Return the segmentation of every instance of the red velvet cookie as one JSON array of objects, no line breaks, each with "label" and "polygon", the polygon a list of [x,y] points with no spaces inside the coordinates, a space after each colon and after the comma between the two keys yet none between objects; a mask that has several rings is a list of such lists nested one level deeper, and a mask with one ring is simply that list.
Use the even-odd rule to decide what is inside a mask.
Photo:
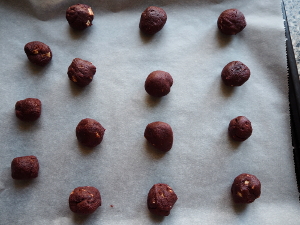
[{"label": "red velvet cookie", "polygon": [[170,91],[171,87],[173,84],[173,79],[171,75],[167,72],[163,71],[153,71],[153,72],[149,74],[145,82],[145,89],[148,94],[155,97],[161,97],[167,95]]},{"label": "red velvet cookie", "polygon": [[256,199],[260,197],[261,191],[261,184],[257,177],[253,175],[244,173],[242,174],[241,174],[235,178],[231,188],[231,192],[234,202],[239,203],[252,203]]},{"label": "red velvet cookie", "polygon": [[230,86],[240,86],[242,85],[249,79],[250,75],[250,70],[246,65],[239,61],[233,61],[229,63],[228,63],[223,69],[221,73],[221,77],[225,85]]},{"label": "red velvet cookie", "polygon": [[228,35],[234,35],[242,31],[246,26],[246,22],[245,17],[243,13],[237,9],[228,9],[224,11],[220,14],[220,15],[217,22],[218,27],[221,32]]},{"label": "red velvet cookie", "polygon": [[230,121],[229,125],[228,130],[229,135],[233,140],[242,142],[243,141],[244,141],[250,137],[252,133],[252,126],[250,121],[244,116],[238,116]]},{"label": "red velvet cookie", "polygon": [[67,72],[69,79],[75,83],[77,85],[81,87],[87,86],[90,82],[92,82],[94,74],[96,73],[96,67],[90,62],[79,58],[75,58],[72,62],[68,69],[68,72]]},{"label": "red velvet cookie", "polygon": [[94,147],[100,144],[102,141],[104,134],[105,130],[100,123],[93,119],[87,118],[82,120],[78,123],[78,124],[76,128],[76,136],[79,142],[88,147]]},{"label": "red velvet cookie", "polygon": [[156,121],[158,122],[153,122],[147,125],[145,130],[144,132],[144,136],[151,145],[160,150],[165,152],[169,151],[172,147],[173,143],[173,133],[172,129],[170,125],[164,122]]},{"label": "red velvet cookie", "polygon": [[89,186],[85,186],[83,187],[78,187],[74,189],[71,193],[69,197],[69,206],[70,208],[74,213],[88,215],[88,214],[92,214],[100,205],[101,207],[101,196],[99,191],[97,188]]},{"label": "red velvet cookie", "polygon": [[149,6],[151,7],[146,8],[141,15],[139,26],[140,30],[144,33],[150,35],[152,35],[158,32],[162,29],[165,24],[167,20],[167,15],[165,11],[162,8],[154,6]]},{"label": "red velvet cookie", "polygon": [[166,184],[159,183],[154,185],[153,186],[148,193],[147,204],[148,208],[150,212],[156,215],[163,216],[167,216],[171,213],[170,212],[177,200],[177,196],[171,187]]},{"label": "red velvet cookie", "polygon": [[90,6],[83,4],[77,4],[69,7],[66,12],[66,18],[69,24],[73,29],[82,30],[86,29],[88,27],[92,26],[92,22],[94,18],[94,14]]},{"label": "red velvet cookie", "polygon": [[48,64],[51,61],[52,57],[52,52],[49,46],[41,42],[37,41],[27,43],[24,47],[24,50],[30,62],[39,66],[44,66]]},{"label": "red velvet cookie", "polygon": [[40,100],[35,98],[26,98],[26,99],[16,102],[15,107],[15,111],[16,115],[20,120],[27,121],[34,121],[38,119],[40,117],[41,113],[41,106],[42,104]]},{"label": "red velvet cookie", "polygon": [[38,177],[39,168],[39,164],[38,159],[34,156],[30,155],[32,156],[26,156],[14,158],[11,163],[11,175],[13,179],[21,180],[28,179],[32,179]]}]

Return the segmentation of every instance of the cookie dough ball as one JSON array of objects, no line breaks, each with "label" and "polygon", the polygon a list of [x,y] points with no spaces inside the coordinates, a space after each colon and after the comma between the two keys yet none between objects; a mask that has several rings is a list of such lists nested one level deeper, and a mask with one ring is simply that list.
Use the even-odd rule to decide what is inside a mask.
[{"label": "cookie dough ball", "polygon": [[217,22],[218,27],[221,32],[227,35],[234,35],[242,31],[246,26],[246,22],[245,17],[243,13],[237,9],[228,9],[224,11],[220,14],[220,15]]},{"label": "cookie dough ball", "polygon": [[15,111],[16,115],[20,120],[27,121],[34,121],[38,119],[40,117],[41,113],[41,106],[42,104],[40,100],[36,98],[27,98],[23,100],[21,100],[16,102],[15,107]]},{"label": "cookie dough ball", "polygon": [[87,118],[80,121],[76,128],[76,135],[79,142],[88,147],[94,147],[100,144],[102,141],[104,134],[105,130],[100,123],[93,119]]},{"label": "cookie dough ball", "polygon": [[170,91],[171,87],[173,84],[173,79],[171,75],[167,72],[163,71],[155,71],[151,73],[150,73],[147,78],[145,82],[145,89],[148,94],[155,97],[161,97],[167,95]]},{"label": "cookie dough ball", "polygon": [[246,65],[239,61],[233,61],[229,63],[228,63],[223,69],[221,73],[221,77],[225,85],[230,86],[240,86],[242,85],[249,79],[250,75],[250,70]]},{"label": "cookie dough ball", "polygon": [[88,27],[92,26],[92,22],[94,18],[94,14],[90,6],[83,4],[77,4],[69,7],[66,12],[66,18],[69,24],[73,29],[82,30],[86,29]]},{"label": "cookie dough ball", "polygon": [[69,79],[75,83],[77,85],[81,87],[87,86],[90,82],[92,82],[94,74],[96,73],[96,67],[90,62],[79,58],[75,58],[72,62],[68,69],[68,72],[67,72]]},{"label": "cookie dough ball", "polygon": [[97,188],[89,186],[85,186],[83,187],[78,187],[74,189],[71,193],[69,197],[69,206],[70,208],[74,213],[88,215],[88,214],[92,214],[100,205],[101,207],[101,196],[99,191]]},{"label": "cookie dough ball", "polygon": [[244,141],[250,137],[252,133],[252,129],[251,122],[244,116],[238,116],[230,121],[228,129],[229,136],[234,140],[236,141],[240,141],[240,142]]},{"label": "cookie dough ball", "polygon": [[41,42],[37,41],[27,43],[24,47],[24,50],[30,62],[39,66],[44,66],[48,64],[51,61],[52,57],[52,52],[49,46]]},{"label": "cookie dough ball", "polygon": [[151,145],[160,150],[165,152],[169,151],[172,147],[173,143],[173,133],[172,129],[170,125],[164,122],[156,121],[158,122],[153,122],[147,125],[145,130],[144,132],[144,136]]},{"label": "cookie dough ball", "polygon": [[30,155],[32,156],[26,156],[14,158],[11,163],[11,175],[13,179],[21,180],[30,179],[38,177],[39,168],[39,164],[38,160],[36,156]]},{"label": "cookie dough ball", "polygon": [[261,184],[257,177],[253,175],[244,173],[242,174],[241,174],[235,178],[233,183],[231,189],[232,196],[235,203],[251,203],[256,199],[260,197],[261,191]]},{"label": "cookie dough ball", "polygon": [[165,11],[161,8],[155,6],[151,6],[147,8],[146,8],[141,15],[139,26],[140,30],[144,33],[150,35],[152,35],[158,32],[162,29],[165,24],[167,20],[167,15]]},{"label": "cookie dough ball", "polygon": [[171,213],[170,212],[178,198],[177,197],[177,196],[171,187],[166,184],[160,183],[153,185],[148,194],[147,203],[148,208],[150,212],[156,215],[163,216],[167,216]]}]

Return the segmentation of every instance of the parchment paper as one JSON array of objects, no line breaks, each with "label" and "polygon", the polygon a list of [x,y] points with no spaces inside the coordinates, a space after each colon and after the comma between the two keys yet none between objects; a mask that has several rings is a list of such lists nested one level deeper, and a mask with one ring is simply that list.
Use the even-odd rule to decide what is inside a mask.
[{"label": "parchment paper", "polygon": [[[81,2],[91,6],[95,14],[94,25],[83,32],[71,30],[65,18],[65,10],[77,1],[1,0],[0,4],[1,26],[1,59],[0,118],[1,124],[0,149],[1,153],[0,164],[0,225],[17,224],[89,224],[131,224],[300,224],[300,209],[293,160],[289,119],[289,110],[284,30],[279,0],[269,0],[155,1],[89,1]],[[76,187],[90,185],[99,188],[102,198],[102,206],[91,216],[78,216],[71,212],[68,205],[69,194]],[[148,212],[146,201],[148,192],[154,183],[168,183],[174,190],[179,198],[169,216],[164,218],[153,216]],[[231,199],[230,188],[234,178],[241,173],[250,173],[256,175],[262,183],[262,195],[253,203],[245,206],[234,204]],[[146,124],[160,120],[170,124],[174,133],[174,147],[167,153],[160,153],[148,144],[143,135]],[[94,149],[88,149],[79,144],[75,135],[75,129],[79,121],[85,118],[94,118],[106,128],[103,142]],[[141,12],[150,5],[163,7],[169,17],[164,28],[152,37],[143,36],[138,27]],[[245,15],[248,26],[237,36],[225,36],[218,31],[216,21],[221,12],[229,8],[239,8]],[[13,158],[27,155],[36,155],[40,163],[39,177],[31,181],[14,181],[10,174],[10,165]],[[84,88],[77,87],[67,78],[67,70],[72,60],[77,57],[90,61],[98,68],[92,84]],[[153,70],[165,70],[173,76],[174,84],[169,95],[159,99],[151,98],[144,90],[145,79]],[[219,75],[226,63],[239,59],[251,69],[251,77],[243,86],[234,88],[224,86]],[[43,69],[30,64],[23,50],[25,43],[38,40],[48,44],[53,52],[52,62]],[[39,98],[42,102],[42,114],[38,121],[31,123],[20,122],[15,116],[14,106],[17,101],[29,97]],[[253,135],[243,143],[232,142],[227,134],[229,121],[240,114],[252,121]]]}]

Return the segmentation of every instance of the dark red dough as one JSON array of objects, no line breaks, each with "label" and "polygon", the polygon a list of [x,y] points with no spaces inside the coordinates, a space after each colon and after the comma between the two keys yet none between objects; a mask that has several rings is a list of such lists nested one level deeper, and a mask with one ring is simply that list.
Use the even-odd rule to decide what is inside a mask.
[{"label": "dark red dough", "polygon": [[239,61],[233,61],[229,63],[228,63],[223,69],[221,73],[221,77],[225,85],[230,86],[240,86],[242,85],[249,79],[250,75],[250,70],[246,65]]},{"label": "dark red dough", "polygon": [[154,6],[149,6],[151,7],[146,8],[141,15],[139,26],[140,30],[144,33],[150,35],[152,35],[156,33],[162,29],[165,24],[167,20],[167,15],[165,11],[162,8]]},{"label": "dark red dough", "polygon": [[41,113],[41,106],[42,104],[40,100],[35,98],[26,98],[26,99],[16,102],[15,107],[15,111],[16,115],[20,120],[27,121],[34,121],[38,119],[40,117]]},{"label": "dark red dough", "polygon": [[102,141],[104,134],[105,130],[100,123],[93,119],[87,118],[80,121],[76,128],[76,135],[79,142],[88,147],[94,147],[100,144]]},{"label": "dark red dough", "polygon": [[39,168],[39,164],[38,160],[35,156],[31,155],[32,156],[26,156],[14,158],[11,163],[11,175],[13,179],[22,180],[28,179],[32,179],[38,177]]},{"label": "dark red dough", "polygon": [[252,133],[252,126],[250,121],[244,116],[238,116],[230,121],[228,129],[229,136],[234,140],[237,141],[244,141],[250,137]]},{"label": "dark red dough", "polygon": [[252,203],[256,199],[260,197],[261,191],[261,184],[257,177],[253,175],[244,173],[242,174],[241,174],[235,178],[231,188],[231,191],[234,202],[239,203]]},{"label": "dark red dough", "polygon": [[86,29],[88,27],[92,26],[92,22],[94,18],[94,14],[90,6],[83,4],[77,4],[69,7],[66,12],[66,18],[69,24],[73,29],[82,30]]},{"label": "dark red dough", "polygon": [[77,85],[81,87],[87,86],[90,82],[92,82],[94,74],[96,73],[96,67],[90,62],[79,58],[75,58],[72,62],[68,69],[68,73],[67,73],[70,80],[74,82]]},{"label": "dark red dough", "polygon": [[234,35],[242,31],[246,26],[246,22],[245,17],[243,13],[237,9],[228,9],[224,11],[220,14],[220,15],[217,22],[218,27],[221,32],[227,35]]},{"label": "dark red dough", "polygon": [[74,189],[71,193],[69,197],[69,206],[70,208],[74,213],[88,215],[88,214],[92,214],[100,205],[101,207],[101,196],[99,191],[97,188],[89,186],[85,186],[83,187],[78,187]]},{"label": "dark red dough", "polygon": [[147,201],[147,205],[150,212],[156,215],[163,216],[167,216],[171,213],[170,212],[177,200],[177,196],[171,187],[170,187],[166,184],[159,183],[154,185],[153,186],[149,191]]},{"label": "dark red dough", "polygon": [[170,91],[171,87],[173,84],[173,79],[171,75],[167,72],[163,71],[155,71],[151,73],[150,73],[147,78],[145,82],[145,89],[148,94],[155,97],[161,97],[167,95]]},{"label": "dark red dough", "polygon": [[170,150],[172,148],[173,142],[173,132],[171,126],[168,124],[163,122],[157,121],[158,122],[153,122],[147,125],[144,134],[144,136],[151,145],[160,150],[165,152]]},{"label": "dark red dough", "polygon": [[52,52],[49,46],[41,42],[37,41],[27,43],[24,47],[24,50],[30,62],[32,62],[32,63],[40,66],[44,66],[48,64],[51,61],[52,57]]}]

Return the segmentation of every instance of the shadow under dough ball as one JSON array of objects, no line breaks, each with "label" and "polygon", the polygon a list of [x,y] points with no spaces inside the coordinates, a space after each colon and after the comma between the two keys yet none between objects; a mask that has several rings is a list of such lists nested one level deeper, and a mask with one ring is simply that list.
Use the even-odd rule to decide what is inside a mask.
[{"label": "shadow under dough ball", "polygon": [[261,191],[261,184],[257,177],[253,175],[244,173],[242,174],[241,174],[235,178],[231,188],[231,192],[233,199],[235,203],[252,203],[256,199],[260,197]]},{"label": "shadow under dough ball", "polygon": [[177,200],[177,196],[171,187],[166,184],[160,183],[153,185],[151,189],[149,191],[147,201],[147,205],[150,212],[156,215],[163,216],[167,216],[171,213],[170,212]]},{"label": "shadow under dough ball", "polygon": [[158,32],[162,29],[165,24],[167,20],[167,15],[165,11],[162,8],[154,6],[151,6],[147,8],[142,12],[139,25],[140,30],[144,33],[150,35],[152,35]]},{"label": "shadow under dough ball", "polygon": [[86,29],[88,27],[92,26],[92,22],[94,18],[94,14],[90,6],[83,4],[77,4],[69,7],[66,11],[66,18],[69,24],[73,29],[82,30]]},{"label": "shadow under dough ball", "polygon": [[246,65],[239,61],[233,61],[229,63],[223,68],[223,69],[221,73],[221,77],[225,85],[230,86],[240,86],[244,84],[250,77],[250,70]]},{"label": "shadow under dough ball", "polygon": [[69,206],[72,212],[85,215],[92,214],[100,205],[101,207],[101,196],[99,191],[97,188],[89,186],[85,186],[83,187],[78,187],[74,189],[71,193],[69,197]]},{"label": "shadow under dough ball", "polygon": [[39,66],[44,66],[48,64],[51,61],[52,57],[52,52],[49,46],[41,42],[37,41],[27,43],[24,47],[24,50],[30,62]]},{"label": "shadow under dough ball", "polygon": [[77,85],[81,87],[87,86],[88,84],[92,82],[94,74],[96,73],[96,67],[90,62],[79,58],[75,58],[72,62],[68,69],[68,72],[67,72],[69,79],[75,83]]},{"label": "shadow under dough ball", "polygon": [[105,130],[100,123],[93,119],[87,118],[80,121],[76,128],[76,136],[79,142],[88,147],[94,147],[98,145],[102,142]]},{"label": "shadow under dough ball", "polygon": [[39,164],[38,159],[34,156],[30,155],[32,156],[25,156],[14,158],[11,163],[11,175],[13,179],[22,180],[28,179],[32,179],[38,177],[39,168]]},{"label": "shadow under dough ball", "polygon": [[40,100],[35,98],[27,98],[23,100],[21,100],[16,102],[15,107],[15,111],[16,115],[20,120],[27,121],[34,121],[38,119],[40,117],[41,113],[41,106],[42,104]]},{"label": "shadow under dough ball", "polygon": [[252,126],[250,121],[244,116],[238,116],[230,121],[229,125],[228,130],[229,135],[233,140],[242,142],[243,141],[244,141],[250,137],[252,133]]},{"label": "shadow under dough ball", "polygon": [[145,89],[148,94],[155,97],[161,97],[167,95],[170,91],[171,87],[173,84],[173,79],[171,75],[167,72],[163,71],[152,71],[154,72],[150,73],[146,79],[145,84]]},{"label": "shadow under dough ball", "polygon": [[228,9],[224,11],[223,11],[218,18],[217,23],[217,25],[220,31],[225,34],[228,35],[234,35],[242,31],[246,26],[246,22],[245,17],[243,13],[237,9]]},{"label": "shadow under dough ball", "polygon": [[145,130],[144,132],[144,136],[151,145],[160,150],[165,152],[169,151],[172,147],[173,143],[173,133],[172,129],[170,125],[164,122],[156,121],[158,122],[153,122],[147,125]]}]

